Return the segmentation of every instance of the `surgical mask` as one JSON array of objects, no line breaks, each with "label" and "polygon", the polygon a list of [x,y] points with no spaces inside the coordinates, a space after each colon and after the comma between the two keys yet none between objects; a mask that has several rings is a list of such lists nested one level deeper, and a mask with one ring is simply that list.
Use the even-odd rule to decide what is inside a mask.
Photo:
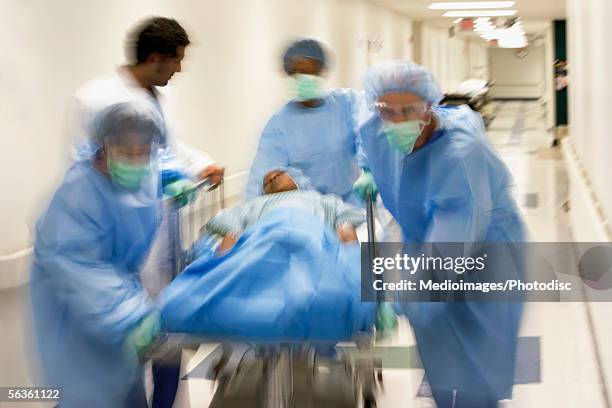
[{"label": "surgical mask", "polygon": [[111,178],[116,184],[129,190],[137,190],[140,186],[142,182],[151,172],[150,163],[134,165],[120,160],[115,160],[108,158],[107,161],[107,167],[110,174]]},{"label": "surgical mask", "polygon": [[421,134],[426,124],[423,120],[413,120],[397,123],[385,122],[383,129],[384,133],[389,144],[404,154],[411,154],[418,138]]},{"label": "surgical mask", "polygon": [[322,98],[323,88],[323,78],[315,75],[301,74],[294,75],[295,85],[296,101],[304,101],[318,99]]}]

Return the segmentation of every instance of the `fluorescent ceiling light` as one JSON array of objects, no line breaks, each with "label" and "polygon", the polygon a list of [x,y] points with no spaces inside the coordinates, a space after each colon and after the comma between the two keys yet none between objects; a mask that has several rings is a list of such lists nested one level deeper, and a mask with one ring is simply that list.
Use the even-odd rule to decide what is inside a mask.
[{"label": "fluorescent ceiling light", "polygon": [[491,29],[478,31],[481,37],[486,40],[498,40],[499,47],[504,48],[522,48],[526,47],[528,43],[527,39],[522,31],[512,28],[507,29]]},{"label": "fluorescent ceiling light", "polygon": [[446,10],[459,10],[482,9],[493,9],[508,8],[514,6],[515,1],[487,1],[483,2],[442,2],[432,3],[429,7],[429,9]]},{"label": "fluorescent ceiling light", "polygon": [[515,10],[463,10],[459,11],[448,11],[442,16],[447,17],[455,17],[453,18],[462,17],[496,17],[509,16],[513,16],[518,12]]},{"label": "fluorescent ceiling light", "polygon": [[501,48],[523,48],[527,46],[528,44],[527,39],[523,37],[519,37],[515,38],[511,37],[510,38],[502,37],[498,39],[498,46]]},{"label": "fluorescent ceiling light", "polygon": [[507,28],[498,29],[500,28],[490,28],[486,27],[482,30],[478,30],[484,33],[494,33],[495,35],[502,36],[524,36],[524,32],[520,30],[518,30],[511,28],[505,29]]}]

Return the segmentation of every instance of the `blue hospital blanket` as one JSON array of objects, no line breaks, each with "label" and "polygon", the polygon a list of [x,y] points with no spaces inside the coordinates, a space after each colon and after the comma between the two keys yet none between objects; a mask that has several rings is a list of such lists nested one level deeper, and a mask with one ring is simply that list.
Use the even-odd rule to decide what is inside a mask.
[{"label": "blue hospital blanket", "polygon": [[194,262],[165,289],[160,298],[160,307],[165,327],[172,332],[235,339],[271,341],[329,340],[338,341],[351,339],[357,332],[371,330],[375,316],[375,303],[360,303],[360,249],[358,244],[343,245],[318,217],[309,212],[295,208],[284,208],[268,215],[242,235],[232,250],[222,256],[213,256],[205,253]]}]

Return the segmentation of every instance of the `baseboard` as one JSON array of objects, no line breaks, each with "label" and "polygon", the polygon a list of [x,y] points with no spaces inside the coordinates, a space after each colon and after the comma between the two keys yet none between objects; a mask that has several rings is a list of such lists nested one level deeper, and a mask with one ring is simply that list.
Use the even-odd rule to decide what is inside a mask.
[{"label": "baseboard", "polygon": [[612,236],[609,223],[591,183],[587,171],[582,165],[574,147],[571,137],[566,137],[561,140],[561,148],[568,177],[569,184],[570,208],[569,216],[574,240],[578,242],[609,242]]}]

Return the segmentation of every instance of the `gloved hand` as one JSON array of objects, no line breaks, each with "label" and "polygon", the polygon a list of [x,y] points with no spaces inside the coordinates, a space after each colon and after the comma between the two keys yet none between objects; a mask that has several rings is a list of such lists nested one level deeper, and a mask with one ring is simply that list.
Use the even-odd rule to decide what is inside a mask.
[{"label": "gloved hand", "polygon": [[369,193],[373,200],[378,194],[378,189],[373,176],[371,172],[367,169],[363,169],[362,175],[357,179],[353,185],[353,190],[361,199],[365,201],[365,196]]},{"label": "gloved hand", "polygon": [[130,347],[135,350],[137,354],[141,354],[153,341],[157,334],[161,332],[161,319],[158,312],[154,311],[140,321],[136,327],[129,334],[126,339],[126,344]]},{"label": "gloved hand", "polygon": [[177,181],[181,179],[188,179],[187,175],[181,171],[173,168],[170,168],[161,170],[162,184],[164,188],[168,185]]},{"label": "gloved hand", "polygon": [[195,191],[193,189],[193,183],[187,179],[183,178],[173,182],[169,184],[164,187],[164,195],[177,199],[180,205],[183,206],[187,204],[194,199],[195,195]]},{"label": "gloved hand", "polygon": [[375,324],[376,330],[376,337],[379,339],[383,338],[391,332],[395,330],[398,324],[396,313],[391,305],[387,303],[381,303],[379,306]]}]

